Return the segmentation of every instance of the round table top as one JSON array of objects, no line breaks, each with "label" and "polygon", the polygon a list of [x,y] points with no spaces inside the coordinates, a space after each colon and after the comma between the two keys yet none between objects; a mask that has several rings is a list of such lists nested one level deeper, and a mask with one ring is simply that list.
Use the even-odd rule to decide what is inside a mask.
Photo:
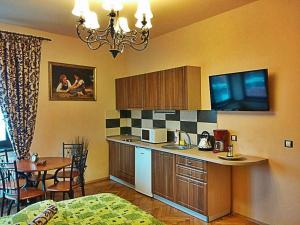
[{"label": "round table top", "polygon": [[42,157],[38,159],[47,161],[45,165],[38,165],[30,160],[17,160],[16,162],[17,166],[17,170],[20,172],[39,172],[44,171],[53,170],[65,167],[71,165],[72,161],[71,158],[55,157]]}]

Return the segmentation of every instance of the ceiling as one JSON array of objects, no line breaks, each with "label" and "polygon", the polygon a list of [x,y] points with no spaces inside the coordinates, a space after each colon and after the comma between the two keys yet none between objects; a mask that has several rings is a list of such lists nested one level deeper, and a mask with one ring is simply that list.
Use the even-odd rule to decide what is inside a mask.
[{"label": "ceiling", "polygon": [[[0,0],[0,22],[11,24],[19,25],[49,32],[72,36],[76,36],[75,29],[75,23],[78,18],[71,14],[72,9],[74,4],[74,0]],[[151,32],[152,38],[193,23],[216,15],[252,2],[257,0],[150,0],[154,17],[152,21],[153,25]],[[124,0],[124,8],[120,13],[121,16],[125,15],[129,21],[129,26],[133,29],[135,21],[134,15],[136,8],[136,0]],[[106,16],[108,13],[100,7],[103,0],[89,0],[91,10],[96,11],[102,27],[106,26],[108,21]]]}]

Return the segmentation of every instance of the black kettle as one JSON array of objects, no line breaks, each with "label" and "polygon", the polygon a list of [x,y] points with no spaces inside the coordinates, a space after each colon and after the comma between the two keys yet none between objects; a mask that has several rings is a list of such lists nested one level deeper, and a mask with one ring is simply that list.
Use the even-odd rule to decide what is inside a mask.
[{"label": "black kettle", "polygon": [[210,135],[209,132],[205,131],[203,131],[200,136],[200,140],[198,146],[199,149],[202,150],[212,150],[213,148],[213,136]]}]

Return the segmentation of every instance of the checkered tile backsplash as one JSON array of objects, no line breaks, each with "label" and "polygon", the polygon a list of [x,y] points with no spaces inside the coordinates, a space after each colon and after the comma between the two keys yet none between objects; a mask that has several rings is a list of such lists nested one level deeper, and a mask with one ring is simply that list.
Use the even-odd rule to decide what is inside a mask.
[{"label": "checkered tile backsplash", "polygon": [[209,110],[192,110],[194,111],[181,110],[171,111],[166,113],[152,110],[123,110],[119,111],[106,112],[106,136],[110,136],[124,134],[128,134],[138,136],[140,136],[141,128],[167,128],[168,132],[168,137],[169,141],[173,141],[174,135],[174,130],[179,129],[185,131],[190,134],[193,144],[197,145],[200,139],[200,135],[203,131],[207,131],[211,134],[213,134],[213,130],[217,128],[217,112]]}]

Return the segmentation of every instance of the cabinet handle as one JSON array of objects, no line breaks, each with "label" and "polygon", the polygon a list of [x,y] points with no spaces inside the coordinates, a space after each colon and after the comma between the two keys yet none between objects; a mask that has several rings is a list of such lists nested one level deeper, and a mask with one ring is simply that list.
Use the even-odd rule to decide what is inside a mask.
[{"label": "cabinet handle", "polygon": [[188,161],[187,164],[191,165],[193,163],[190,161]]},{"label": "cabinet handle", "polygon": [[164,153],[160,153],[160,155],[164,155]]}]

